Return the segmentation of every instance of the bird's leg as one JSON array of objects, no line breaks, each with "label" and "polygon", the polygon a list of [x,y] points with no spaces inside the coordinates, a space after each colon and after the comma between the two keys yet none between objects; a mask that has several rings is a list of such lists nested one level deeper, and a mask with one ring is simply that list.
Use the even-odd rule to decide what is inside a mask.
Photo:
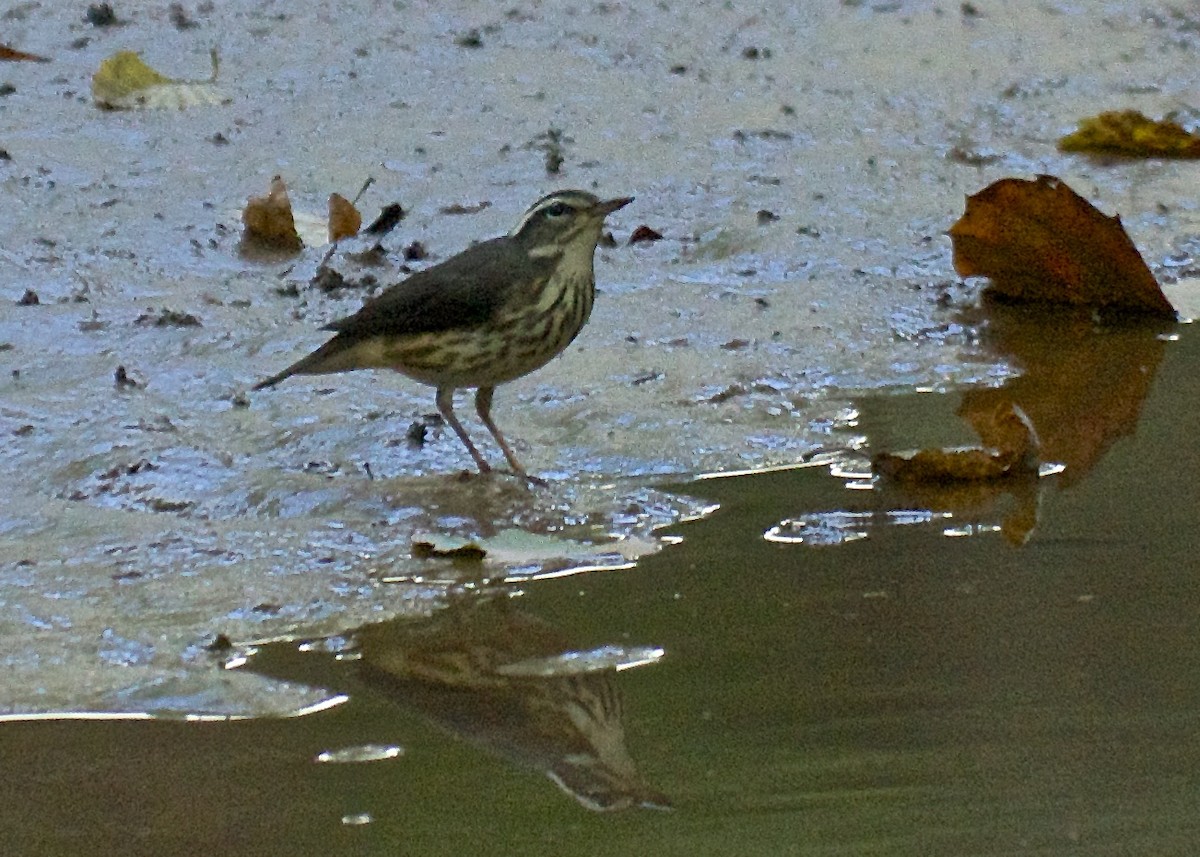
[{"label": "bird's leg", "polygon": [[468,434],[454,413],[453,408],[454,387],[438,387],[436,395],[436,405],[440,414],[450,426],[475,461],[481,473],[487,473],[491,470],[490,466],[472,442]]},{"label": "bird's leg", "polygon": [[511,468],[516,475],[532,483],[545,486],[545,482],[537,477],[530,476],[518,462],[509,446],[492,419],[490,412],[494,391],[494,387],[489,386],[478,388],[475,399],[476,410],[481,420],[496,441]]}]

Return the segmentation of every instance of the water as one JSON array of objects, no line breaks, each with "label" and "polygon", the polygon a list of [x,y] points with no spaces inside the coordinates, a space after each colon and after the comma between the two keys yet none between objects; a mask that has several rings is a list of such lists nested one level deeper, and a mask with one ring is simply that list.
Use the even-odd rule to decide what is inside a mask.
[{"label": "water", "polygon": [[[1060,475],[965,491],[914,493],[853,478],[863,462],[799,469],[693,482],[678,489],[721,506],[714,514],[671,529],[682,541],[631,568],[463,591],[430,619],[390,622],[323,645],[271,644],[240,667],[328,689],[332,708],[305,717],[234,722],[14,722],[0,728],[0,827],[13,854],[758,854],[766,855],[1191,854],[1200,836],[1200,652],[1197,401],[1200,342],[1190,327],[1093,329],[996,316],[984,332],[1027,372],[1008,388],[1039,426],[1047,459],[1068,463]],[[914,394],[863,400],[857,427],[874,449],[964,442],[972,434],[957,414],[994,407],[1001,390],[956,397]],[[783,541],[763,537],[804,520],[866,537]]]}]

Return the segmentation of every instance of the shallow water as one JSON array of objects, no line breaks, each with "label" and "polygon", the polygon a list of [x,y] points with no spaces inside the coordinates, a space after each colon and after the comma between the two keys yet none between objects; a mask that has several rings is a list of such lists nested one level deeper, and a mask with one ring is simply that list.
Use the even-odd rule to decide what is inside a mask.
[{"label": "shallow water", "polygon": [[[1008,388],[1068,464],[1061,474],[964,491],[920,495],[864,480],[865,462],[844,456],[833,465],[703,480],[681,487],[720,509],[669,530],[682,541],[628,569],[482,587],[469,583],[472,566],[428,559],[433,573],[460,578],[447,607],[426,620],[401,620],[321,643],[266,645],[241,668],[325,688],[333,708],[296,719],[217,723],[143,722],[17,722],[0,728],[0,824],[16,853],[461,854],[1190,854],[1200,833],[1195,807],[1200,788],[1199,530],[1200,452],[1196,435],[1200,341],[1190,326],[1102,328],[1059,338],[1045,322],[1006,315],[985,326],[986,336],[1005,341],[1070,339],[1082,374],[1046,376],[1031,359],[1025,385]],[[962,441],[971,434],[954,410],[971,412],[969,392],[963,398],[919,393],[863,400],[858,427],[870,450]],[[1131,390],[1120,367],[1145,379],[1135,395],[1071,396],[1070,388],[1097,387],[1092,366],[1110,360],[1099,387]],[[1037,414],[1039,384],[1087,410]],[[572,797],[594,804],[673,806],[596,814]]]}]

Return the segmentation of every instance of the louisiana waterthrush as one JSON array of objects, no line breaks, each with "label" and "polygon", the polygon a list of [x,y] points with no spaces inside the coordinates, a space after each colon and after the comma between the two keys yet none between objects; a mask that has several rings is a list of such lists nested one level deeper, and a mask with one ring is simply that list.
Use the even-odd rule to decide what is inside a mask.
[{"label": "louisiana waterthrush", "polygon": [[594,254],[606,216],[632,201],[631,196],[604,201],[586,191],[566,190],[551,193],[535,202],[507,235],[484,241],[383,291],[352,315],[324,326],[337,334],[316,351],[254,387],[260,391],[296,374],[322,374],[369,368],[388,368],[436,388],[436,406],[484,474],[491,468],[453,411],[453,394],[458,388],[476,388],[476,411],[516,475],[527,476],[490,415],[495,387],[535,371],[565,349],[578,334],[590,315],[595,293]]}]

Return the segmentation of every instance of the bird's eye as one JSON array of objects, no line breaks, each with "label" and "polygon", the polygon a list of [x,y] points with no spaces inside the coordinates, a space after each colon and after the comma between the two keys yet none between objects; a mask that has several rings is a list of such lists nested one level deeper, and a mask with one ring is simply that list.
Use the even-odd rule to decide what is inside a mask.
[{"label": "bird's eye", "polygon": [[556,219],[564,216],[570,211],[570,207],[562,202],[558,202],[550,206],[546,207],[543,211],[546,217],[552,219]]}]

